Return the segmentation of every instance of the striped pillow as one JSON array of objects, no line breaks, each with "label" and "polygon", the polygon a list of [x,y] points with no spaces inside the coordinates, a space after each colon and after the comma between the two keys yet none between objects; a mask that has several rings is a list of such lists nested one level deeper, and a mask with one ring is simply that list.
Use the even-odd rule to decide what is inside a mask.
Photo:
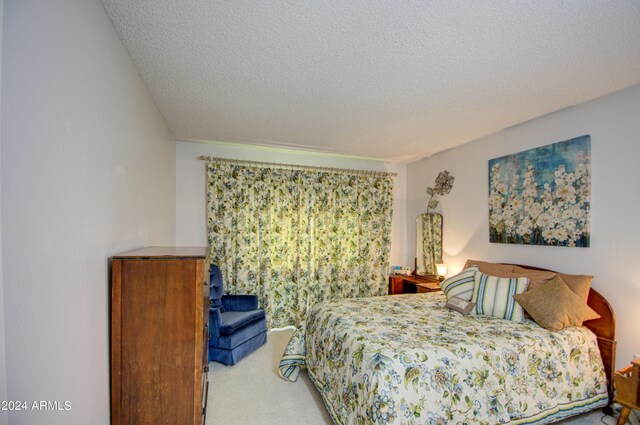
[{"label": "striped pillow", "polygon": [[443,281],[440,285],[448,300],[455,296],[463,299],[470,302],[472,297],[475,283],[474,277],[478,270],[478,266],[473,266]]},{"label": "striped pillow", "polygon": [[513,295],[517,294],[524,293],[528,287],[529,279],[525,277],[514,278],[491,276],[477,271],[475,275],[475,283],[472,297],[472,301],[476,303],[475,309],[469,313],[473,315],[484,315],[519,322],[524,321],[524,311],[521,305],[516,302]]}]

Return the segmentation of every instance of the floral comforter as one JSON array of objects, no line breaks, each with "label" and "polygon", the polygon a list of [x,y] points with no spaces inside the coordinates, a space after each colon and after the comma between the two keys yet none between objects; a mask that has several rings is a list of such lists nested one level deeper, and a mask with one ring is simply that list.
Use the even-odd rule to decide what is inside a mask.
[{"label": "floral comforter", "polygon": [[322,302],[312,309],[306,327],[306,336],[295,332],[280,363],[282,377],[296,380],[300,366],[304,366],[321,394],[331,416],[336,424],[537,424],[548,423],[608,404],[605,374],[594,334],[584,327],[567,328],[559,332],[549,332],[531,321],[520,323],[480,316],[464,316],[445,307],[445,297],[440,293],[401,295]]}]

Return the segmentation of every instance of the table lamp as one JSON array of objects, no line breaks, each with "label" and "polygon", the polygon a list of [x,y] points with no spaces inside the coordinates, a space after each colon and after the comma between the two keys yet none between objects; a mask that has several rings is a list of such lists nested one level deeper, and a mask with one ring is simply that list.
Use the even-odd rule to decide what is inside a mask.
[{"label": "table lamp", "polygon": [[447,272],[447,265],[445,264],[436,264],[436,268],[438,277],[440,281],[443,281],[445,276]]}]

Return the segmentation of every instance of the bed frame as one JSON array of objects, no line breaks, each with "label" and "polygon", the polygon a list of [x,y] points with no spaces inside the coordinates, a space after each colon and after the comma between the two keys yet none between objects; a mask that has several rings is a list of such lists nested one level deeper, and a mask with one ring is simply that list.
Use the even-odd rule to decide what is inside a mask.
[{"label": "bed frame", "polygon": [[[588,297],[587,304],[602,317],[598,319],[586,321],[582,324],[589,329],[597,336],[597,340],[606,375],[608,388],[609,400],[608,404],[603,408],[603,412],[610,415],[613,414],[612,406],[613,398],[613,377],[615,370],[615,363],[616,341],[615,337],[616,327],[616,323],[615,314],[609,302],[595,289],[591,288]],[[532,270],[557,272],[552,270],[531,266],[518,264],[502,263],[513,265]]]}]

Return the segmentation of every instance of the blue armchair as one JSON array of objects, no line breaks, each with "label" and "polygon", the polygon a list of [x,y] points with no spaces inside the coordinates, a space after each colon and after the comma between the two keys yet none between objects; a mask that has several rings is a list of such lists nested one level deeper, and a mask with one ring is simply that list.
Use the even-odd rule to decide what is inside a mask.
[{"label": "blue armchair", "polygon": [[266,343],[266,318],[264,309],[258,309],[258,297],[253,295],[223,295],[223,281],[219,267],[212,264],[210,270],[210,291],[209,324],[210,333],[209,346],[209,361],[215,361],[228,365],[235,365],[238,361]]}]

